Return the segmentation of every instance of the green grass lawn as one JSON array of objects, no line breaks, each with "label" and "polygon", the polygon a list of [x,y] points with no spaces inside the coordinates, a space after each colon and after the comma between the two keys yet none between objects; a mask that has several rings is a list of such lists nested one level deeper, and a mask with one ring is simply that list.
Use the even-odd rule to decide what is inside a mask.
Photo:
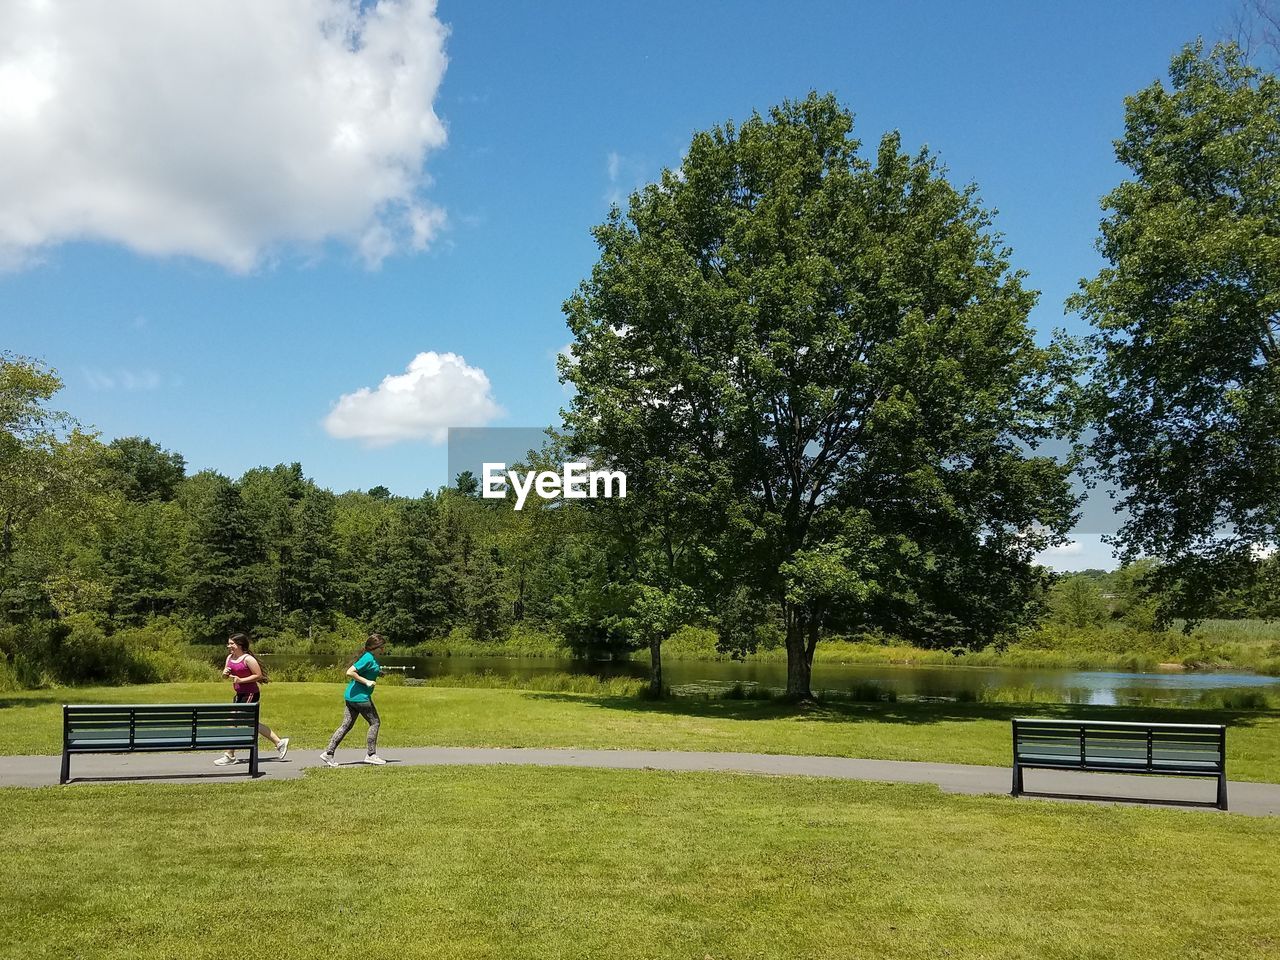
[{"label": "green grass lawn", "polygon": [[1252,958],[1280,957],[1280,821],[1202,813],[949,796],[929,787],[727,775],[509,767],[312,770],[300,781],[210,785],[132,785],[0,790],[6,812],[0,868],[0,954],[13,957],[174,958],[601,958],[1017,958]]},{"label": "green grass lawn", "polygon": [[[1029,704],[884,703],[871,705],[835,703],[802,709],[778,703],[684,698],[652,703],[628,697],[520,690],[414,686],[379,687],[376,698],[383,719],[381,746],[508,746],[693,750],[782,753],[1007,765],[1011,755],[1010,717],[1033,715],[1228,723],[1228,771],[1232,779],[1280,782],[1280,713],[1107,708]],[[226,684],[207,683],[28,691],[0,695],[0,754],[56,754],[61,744],[61,702],[220,702],[228,698]],[[330,683],[271,683],[264,692],[263,719],[279,733],[292,739],[293,749],[322,749],[341,717],[341,685]],[[345,745],[363,744],[363,723],[359,721]]]}]

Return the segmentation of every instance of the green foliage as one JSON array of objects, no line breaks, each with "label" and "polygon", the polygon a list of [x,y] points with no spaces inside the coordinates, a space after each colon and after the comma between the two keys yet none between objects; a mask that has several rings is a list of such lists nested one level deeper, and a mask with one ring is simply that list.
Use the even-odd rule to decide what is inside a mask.
[{"label": "green foliage", "polygon": [[337,612],[333,615],[332,622],[324,628],[316,628],[303,623],[300,630],[289,626],[255,641],[254,652],[271,653],[333,655],[350,655],[360,648],[371,631],[365,624]]},{"label": "green foliage", "polygon": [[480,641],[475,638],[471,629],[464,626],[456,626],[443,636],[434,638],[415,645],[397,647],[396,655],[411,657],[475,657],[498,656],[513,658],[558,658],[576,656],[576,651],[562,635],[551,631],[534,628],[527,624],[512,624],[498,640]]},{"label": "green foliage", "polygon": [[263,580],[267,557],[260,526],[248,509],[237,486],[221,475],[207,475],[204,493],[192,502],[185,553],[186,605],[193,619],[196,634],[200,639],[217,641],[232,633],[250,629],[259,619],[266,595]]},{"label": "green foliage", "polygon": [[1108,619],[1109,609],[1095,581],[1087,576],[1079,574],[1067,578],[1054,585],[1049,594],[1048,603],[1052,622],[1076,629],[1098,626]]},{"label": "green foliage", "polygon": [[150,500],[146,502],[124,504],[113,522],[104,532],[100,548],[104,580],[110,592],[110,610],[117,623],[139,624],[154,616],[173,614],[180,606],[184,595],[182,587],[184,564],[182,553],[184,515],[178,504]]},{"label": "green foliage", "polygon": [[684,625],[674,632],[664,643],[664,651],[674,658],[686,660],[708,660],[721,659],[725,655],[718,649],[719,635],[714,629],[689,625]]},{"label": "green foliage", "polygon": [[1274,441],[1280,430],[1280,259],[1274,255],[1280,228],[1280,78],[1248,67],[1234,45],[1218,46],[1207,57],[1199,42],[1173,58],[1168,87],[1158,82],[1125,100],[1125,134],[1116,144],[1117,158],[1133,175],[1108,195],[1099,248],[1110,263],[1070,301],[1097,327],[1093,342],[1100,358],[1090,393],[1097,434],[1094,451],[1104,478],[1119,491],[1127,517],[1117,537],[1127,556],[1154,555],[1167,559],[1156,573],[1170,599],[1165,612],[1203,616],[1221,591],[1248,582],[1255,572],[1257,547],[1277,544],[1280,515],[1280,454]]},{"label": "green foliage", "polygon": [[757,684],[746,684],[739,682],[731,685],[719,694],[719,699],[734,701],[769,701],[776,698],[775,691]]},{"label": "green foliage", "polygon": [[59,681],[65,683],[128,682],[136,679],[129,675],[131,663],[126,651],[106,635],[100,622],[88,614],[71,614],[60,621],[51,658],[56,666]]},{"label": "green foliage", "polygon": [[169,501],[175,497],[178,485],[185,477],[186,460],[180,454],[164,450],[151,440],[139,436],[113,439],[107,448],[106,472],[109,484],[128,500],[136,502]]},{"label": "green foliage", "polygon": [[662,591],[683,583],[710,606],[740,585],[778,605],[786,630],[792,695],[807,696],[813,649],[823,629],[883,622],[925,608],[984,637],[1022,619],[1036,581],[1030,558],[1069,525],[1074,506],[1064,465],[1026,451],[1066,428],[1075,367],[1066,344],[1038,348],[1026,321],[1036,295],[1024,288],[973,189],[953,189],[933,156],[903,154],[897,134],[885,135],[871,161],[860,157],[850,114],[831,97],[811,96],[695,136],[678,171],[667,171],[593,232],[601,253],[591,276],[564,306],[576,342],[559,369],[575,392],[565,420],[575,446],[625,470],[645,504],[610,507],[612,513],[635,514],[637,580]]},{"label": "green foliage", "polygon": [[338,589],[334,539],[335,499],[331,492],[309,486],[294,507],[292,529],[289,540],[289,550],[282,560],[284,589],[287,606],[303,615],[309,625],[325,625],[332,619]]},{"label": "green foliage", "polygon": [[500,640],[508,626],[507,616],[510,605],[503,593],[503,584],[498,565],[487,553],[482,552],[475,558],[474,565],[466,581],[466,603],[468,619],[474,639],[482,643]]},{"label": "green foliage", "polygon": [[71,531],[90,532],[111,510],[103,480],[104,453],[94,435],[83,432],[69,414],[48,409],[47,403],[63,385],[56,373],[38,361],[0,351],[0,599],[8,616],[28,619],[51,612],[42,583],[57,570]]},{"label": "green foliage", "polygon": [[449,608],[438,541],[437,506],[432,500],[412,501],[395,501],[388,520],[380,525],[372,547],[372,561],[368,569],[366,592],[373,626],[379,632],[407,644],[419,643],[439,633]]},{"label": "green foliage", "polygon": [[57,620],[0,628],[0,653],[4,653],[4,676],[24,687],[41,687],[55,685],[122,684],[214,680],[219,672],[210,664],[189,657],[185,632],[177,622],[160,617],[141,627],[127,627],[111,632],[104,617],[86,613],[73,613]]},{"label": "green foliage", "polygon": [[454,486],[458,493],[464,496],[475,496],[479,490],[479,482],[471,470],[464,470],[458,474],[455,479]]},{"label": "green foliage", "polygon": [[546,692],[556,692],[615,697],[638,698],[643,697],[646,687],[643,681],[632,678],[619,677],[604,679],[588,675],[555,672],[535,675],[531,677],[517,677],[489,672],[459,676],[441,676],[428,679],[422,683],[429,687],[491,689],[521,689]]},{"label": "green foliage", "polygon": [[567,579],[555,599],[556,620],[571,650],[579,657],[624,655],[637,647],[638,641],[627,629],[629,595],[626,576],[617,558],[591,546],[583,546],[570,554],[581,566],[582,576]]},{"label": "green foliage", "polygon": [[235,485],[245,517],[257,537],[255,568],[252,573],[257,593],[257,604],[254,609],[255,621],[265,627],[278,627],[287,615],[298,608],[297,585],[292,579],[295,527],[299,505],[311,486],[304,476],[300,463],[279,464],[271,468],[257,468],[247,471]]},{"label": "green foliage", "polygon": [[780,609],[765,597],[740,583],[723,597],[718,610],[716,642],[713,653],[726,654],[739,659],[761,650],[775,650],[782,646],[785,639],[780,628],[782,620]]},{"label": "green foliage", "polygon": [[1035,454],[1038,442],[1073,433],[1077,364],[1068,340],[1037,347],[1026,322],[1034,298],[973,187],[953,187],[935,156],[905,153],[894,133],[864,152],[847,109],[819,95],[695,135],[681,166],[639,192],[594,231],[600,259],[564,309],[575,340],[561,376],[575,388],[563,434],[526,458],[536,468],[578,455],[629,473],[627,500],[528,504],[522,511],[476,497],[476,478],[464,472],[438,494],[398,498],[385,486],[335,495],[316,486],[296,463],[251,469],[236,483],[210,471],[186,477],[184,457],[140,436],[102,443],[49,405],[62,383],[42,362],[0,354],[0,684],[179,675],[184,668],[149,631],[219,642],[230,630],[252,630],[264,650],[326,653],[354,649],[370,628],[384,632],[403,652],[648,655],[654,693],[662,693],[661,656],[787,658],[792,695],[804,695],[813,658],[1078,666],[1230,665],[1280,672],[1280,646],[1261,627],[1164,630],[1170,616],[1280,617],[1280,555],[1259,549],[1276,541],[1279,417],[1276,348],[1280,87],[1225,47],[1206,57],[1198,46],[1175,58],[1168,88],[1157,84],[1130,99],[1118,155],[1135,176],[1109,196],[1101,247],[1111,263],[1074,301],[1097,327],[1098,375],[1090,400],[1104,476],[1132,494],[1125,546],[1168,559],[1057,581],[1030,559],[1069,524],[1075,502],[1064,479],[1071,465]]}]

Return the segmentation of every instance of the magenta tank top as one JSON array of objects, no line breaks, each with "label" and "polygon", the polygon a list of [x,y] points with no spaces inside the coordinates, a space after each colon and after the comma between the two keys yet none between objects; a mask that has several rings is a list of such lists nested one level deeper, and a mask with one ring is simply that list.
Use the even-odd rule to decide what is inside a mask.
[{"label": "magenta tank top", "polygon": [[[250,677],[253,671],[248,667],[243,656],[239,662],[233,661],[229,655],[225,664],[232,674],[238,678]],[[257,682],[242,683],[238,680],[232,684],[237,693],[254,693],[258,691],[259,687]]]}]

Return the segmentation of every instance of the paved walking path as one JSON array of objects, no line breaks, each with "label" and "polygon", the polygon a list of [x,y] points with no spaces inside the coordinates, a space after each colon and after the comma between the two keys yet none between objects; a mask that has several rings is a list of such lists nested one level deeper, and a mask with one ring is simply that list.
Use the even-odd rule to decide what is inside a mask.
[{"label": "paved walking path", "polygon": [[[794,775],[896,783],[935,784],[945,792],[963,794],[1006,794],[1010,789],[1011,771],[1002,767],[813,756],[705,752],[512,748],[386,748],[387,769],[403,765],[490,765],[503,764],[682,771],[713,771],[773,775]],[[1031,770],[1025,772],[1027,790],[1057,799],[1127,800],[1169,806],[1211,809],[1217,781],[1209,780]],[[214,753],[183,754],[78,755],[71,758],[72,784],[133,782],[200,783],[246,782],[247,759],[232,767],[213,766]],[[59,756],[0,756],[0,786],[40,787],[58,784]],[[1232,781],[1228,786],[1231,812],[1257,816],[1280,815],[1280,785]],[[294,749],[281,762],[270,749],[261,753],[259,782],[301,777],[305,770],[322,765],[315,750]],[[337,759],[344,768],[362,768],[363,751],[339,750]]]}]

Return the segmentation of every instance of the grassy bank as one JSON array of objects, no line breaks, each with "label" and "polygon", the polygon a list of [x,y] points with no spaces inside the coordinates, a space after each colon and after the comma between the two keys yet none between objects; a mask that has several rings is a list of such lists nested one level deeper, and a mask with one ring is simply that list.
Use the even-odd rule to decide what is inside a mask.
[{"label": "grassy bank", "polygon": [[[1077,707],[1045,704],[931,703],[826,703],[819,706],[797,707],[771,701],[683,698],[649,702],[625,694],[413,686],[378,687],[377,700],[382,717],[382,746],[503,746],[731,751],[920,760],[1006,766],[1010,755],[1010,717],[1026,715],[1228,723],[1229,772],[1233,779],[1280,782],[1280,713]],[[60,748],[62,702],[218,702],[228,699],[225,684],[164,684],[147,686],[20,692],[0,697],[0,754],[55,754]],[[263,717],[277,732],[292,738],[295,749],[321,749],[341,717],[340,684],[274,683],[264,695]]]},{"label": "grassy bank", "polygon": [[[885,637],[867,635],[826,639],[816,647],[817,663],[928,665],[1136,671],[1170,670],[1238,670],[1280,675],[1280,622],[1208,620],[1188,635],[1179,630],[1141,631],[1116,623],[1079,630],[1045,626],[1002,648],[937,650],[918,647]],[[174,618],[157,618],[142,626],[109,630],[91,616],[73,615],[60,624],[0,627],[0,691],[86,683],[141,683],[202,680],[216,676],[224,654],[222,644],[191,644],[186,625]],[[413,657],[491,657],[545,659],[570,657],[573,651],[559,634],[517,625],[499,640],[477,641],[465,627],[418,645],[393,644],[394,655]],[[349,618],[339,618],[334,628],[305,635],[287,631],[255,640],[256,653],[291,654],[336,658],[350,655],[362,646],[366,628]],[[685,626],[665,642],[662,654],[667,662],[730,659],[716,648],[717,636],[713,630]],[[303,663],[279,664],[281,680],[334,679],[338,674]],[[776,644],[749,655],[747,661],[785,662],[785,651]],[[648,660],[646,651],[634,655],[635,660]]]},{"label": "grassy bank", "polygon": [[[1173,667],[1197,670],[1238,669],[1280,675],[1280,622],[1253,620],[1208,620],[1186,635],[1179,624],[1162,631],[1138,631],[1118,623],[1081,629],[1047,626],[1026,633],[1022,638],[999,649],[927,649],[887,637],[867,635],[823,640],[814,653],[818,662],[885,664],[921,664],[1142,671]],[[458,627],[445,636],[413,646],[396,645],[396,655],[431,657],[570,657],[573,652],[563,637],[553,632],[517,626],[500,639],[483,642],[475,640],[468,629]],[[349,622],[341,629],[306,637],[287,633],[258,641],[261,652],[336,655],[356,650],[363,636],[361,628]],[[716,649],[717,633],[709,629],[685,626],[664,643],[663,656],[670,660],[724,660],[730,657]],[[747,661],[786,662],[786,650],[777,645],[747,655]],[[647,651],[634,652],[633,658],[647,661]]]},{"label": "grassy bank", "polygon": [[[1280,622],[1210,620],[1185,635],[1178,624],[1175,629],[1145,633],[1116,624],[1078,630],[1045,626],[1002,648],[941,650],[921,648],[886,637],[829,638],[817,644],[815,662],[882,664],[988,666],[1060,669],[1149,671],[1172,667],[1195,670],[1237,669],[1280,676]],[[716,649],[716,633],[710,630],[685,627],[664,644],[663,656],[677,660],[716,660],[728,658]],[[747,660],[786,662],[786,650],[778,646],[748,655]],[[647,659],[646,653],[637,653],[637,659]]]},{"label": "grassy bank", "polygon": [[518,768],[313,771],[299,782],[195,786],[140,785],[0,792],[7,807],[0,938],[9,954],[22,957],[211,958],[256,955],[278,958],[423,956],[439,958],[787,958],[1065,958],[1280,957],[1280,822],[1268,819],[949,796],[933,788],[726,775]]}]

